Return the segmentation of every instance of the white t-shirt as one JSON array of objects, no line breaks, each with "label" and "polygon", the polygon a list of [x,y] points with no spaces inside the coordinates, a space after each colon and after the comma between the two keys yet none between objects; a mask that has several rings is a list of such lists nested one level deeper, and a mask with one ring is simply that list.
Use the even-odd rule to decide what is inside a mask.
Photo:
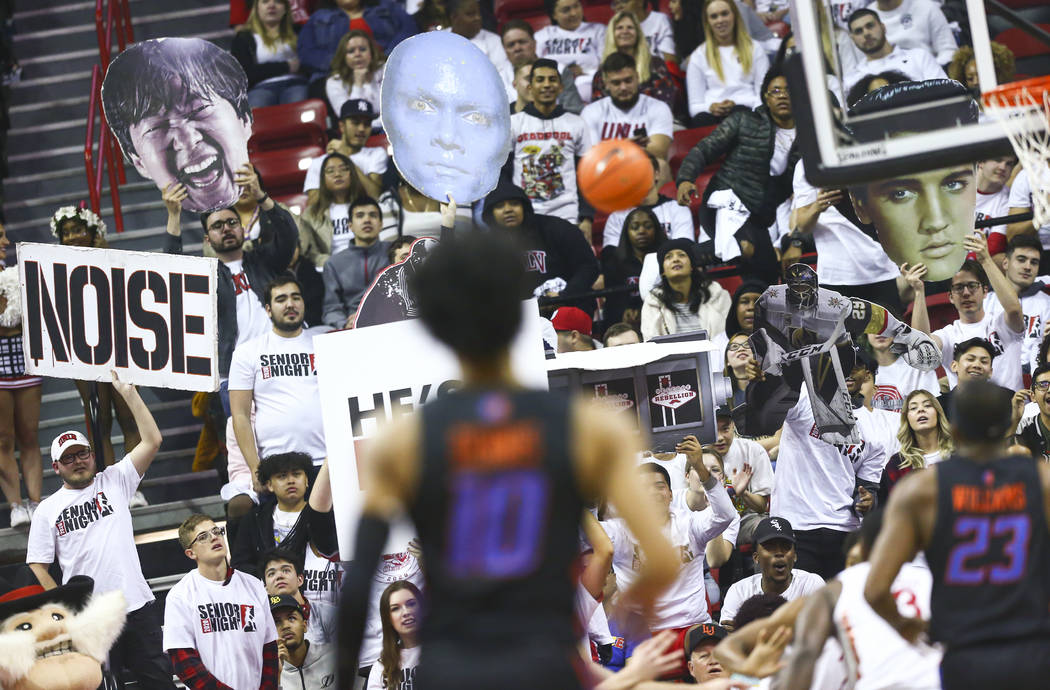
[{"label": "white t-shirt", "polygon": [[851,510],[856,479],[878,483],[890,454],[885,439],[881,437],[870,411],[863,407],[854,410],[862,443],[838,446],[827,443],[818,438],[807,389],[803,386],[798,403],[788,412],[783,425],[769,513],[788,520],[795,530],[830,529],[849,532],[860,526],[860,520]]},{"label": "white t-shirt", "polygon": [[224,262],[232,275],[235,292],[235,299],[238,329],[237,346],[262,334],[272,328],[272,323],[263,306],[258,296],[254,291],[243,268],[243,258],[234,261]]},{"label": "white t-shirt", "polygon": [[[736,436],[726,453],[724,459],[724,464],[726,476],[731,478],[743,468],[745,464],[750,465],[753,474],[747,486],[747,491],[760,496],[770,496],[774,480],[774,473],[768,453],[760,444],[753,440]],[[736,501],[738,510],[745,505],[741,500]]]},{"label": "white t-shirt", "polygon": [[[978,190],[976,196],[975,221],[1006,216],[1009,210],[1010,187],[1005,185],[998,192],[986,194]],[[1006,228],[1005,224],[983,229],[982,232],[989,233],[1005,234]]]},{"label": "white t-shirt", "polygon": [[[894,279],[899,273],[899,269],[888,256],[880,244],[857,227],[832,206],[821,213],[811,231],[817,252],[817,273],[822,284],[833,285],[863,285]],[[799,160],[794,171],[793,182],[794,195],[791,204],[793,210],[815,203],[820,190],[806,179],[803,161]]]},{"label": "white t-shirt", "polygon": [[790,151],[795,139],[796,131],[794,128],[785,128],[777,127],[775,135],[773,155],[771,156],[769,169],[771,176],[778,176],[785,172],[788,162]]},{"label": "white t-shirt", "polygon": [[633,107],[625,111],[615,105],[610,95],[585,106],[580,114],[588,126],[592,143],[608,139],[630,139],[636,136],[640,129],[644,128],[647,135],[664,135],[671,139],[673,135],[673,114],[665,102],[639,93],[638,100]]},{"label": "white t-shirt", "polygon": [[[680,555],[682,563],[677,579],[655,602],[651,627],[653,631],[681,627],[711,621],[707,606],[703,574],[704,552],[707,543],[724,532],[737,514],[724,488],[717,482],[715,488],[708,492],[712,510],[696,512],[670,507],[670,522],[664,528],[664,534]],[[619,592],[630,588],[636,578],[641,556],[637,543],[621,519],[600,522],[614,546],[613,567]]]},{"label": "white t-shirt", "polygon": [[307,546],[303,571],[304,584],[301,589],[305,598],[313,604],[317,603],[338,604],[342,581],[343,569],[338,561],[334,562],[316,554],[313,548]]},{"label": "white t-shirt", "polygon": [[954,388],[957,384],[957,376],[949,370],[955,345],[975,337],[989,339],[998,355],[992,360],[992,372],[991,381],[1012,391],[1017,391],[1023,387],[1021,363],[1022,347],[1024,340],[1024,332],[1015,332],[1005,323],[1005,313],[991,314],[986,311],[983,320],[970,324],[965,324],[958,320],[932,333],[940,338],[942,345],[942,361],[950,387]]},{"label": "white t-shirt", "polygon": [[537,57],[554,59],[558,64],[560,73],[564,71],[568,66],[575,63],[583,70],[583,74],[575,78],[575,84],[580,95],[584,102],[590,102],[594,75],[600,67],[601,56],[604,46],[606,28],[601,23],[582,22],[573,32],[551,24],[542,28],[534,34]]},{"label": "white t-shirt", "polygon": [[275,546],[280,544],[289,533],[298,521],[301,515],[301,511],[290,512],[281,510],[280,508],[275,506],[273,512],[273,536]]},{"label": "white t-shirt", "polygon": [[[1035,370],[1044,327],[1050,320],[1050,296],[1041,291],[1020,298],[1024,319],[1024,338],[1021,355],[1021,362],[1023,371],[1030,372]],[[997,315],[1003,311],[1002,306],[994,293],[990,293],[985,297],[984,306],[986,314]],[[993,371],[998,362],[997,357],[993,362]]]},{"label": "white t-shirt", "polygon": [[399,580],[407,580],[416,585],[422,591],[424,587],[423,573],[419,563],[414,556],[406,551],[393,554],[386,554],[381,559],[374,576],[370,596],[369,611],[359,658],[359,667],[371,666],[378,658],[382,648],[382,630],[379,612],[379,604],[382,593],[388,585]]},{"label": "white t-shirt", "polygon": [[[1022,168],[1015,177],[1010,190],[1009,199],[1009,207],[1014,208],[1033,209],[1033,204],[1032,195],[1028,171],[1026,168]],[[1038,235],[1044,249],[1050,249],[1050,225],[1046,225],[1038,228]]]},{"label": "white t-shirt", "polygon": [[673,31],[670,19],[666,14],[658,11],[650,11],[649,15],[640,22],[642,32],[648,42],[651,53],[661,57],[665,54],[676,55],[676,48],[673,36]]},{"label": "white t-shirt", "polygon": [[697,47],[689,58],[686,76],[689,115],[694,116],[703,112],[709,112],[713,103],[730,100],[739,106],[756,107],[762,103],[760,95],[761,84],[769,65],[769,60],[764,50],[752,41],[752,62],[750,71],[745,73],[733,46],[720,46],[718,50],[724,78],[720,77],[707,60],[705,43]]},{"label": "white t-shirt", "polygon": [[118,590],[123,591],[128,612],[134,611],[155,599],[143,576],[135,543],[131,516],[128,504],[137,489],[142,478],[129,458],[125,457],[119,462],[96,474],[91,484],[79,490],[62,487],[40,502],[33,515],[28,540],[26,563],[51,564],[57,559],[63,574],[63,584],[76,575],[87,575],[95,580],[95,594]]},{"label": "white t-shirt", "polygon": [[163,650],[190,648],[198,650],[204,667],[219,681],[232,688],[257,688],[261,684],[264,645],[277,639],[276,630],[269,606],[269,599],[261,580],[236,570],[228,584],[207,579],[195,569],[186,574],[167,594],[163,630]]},{"label": "white t-shirt", "polygon": [[229,390],[252,390],[256,409],[255,432],[259,456],[264,457],[277,453],[296,451],[306,453],[315,459],[326,457],[326,449],[321,414],[312,336],[304,332],[293,338],[280,337],[272,330],[236,348],[231,359]]},{"label": "white t-shirt", "polygon": [[347,248],[351,243],[353,238],[353,234],[350,229],[349,218],[349,203],[332,203],[329,208],[329,215],[333,228],[333,232],[331,244],[331,253],[334,254]]},{"label": "white t-shirt", "polygon": [[886,444],[887,458],[900,451],[900,443],[897,435],[899,431],[901,423],[901,413],[874,408],[869,412],[880,439]]},{"label": "white t-shirt", "polygon": [[416,687],[415,682],[416,669],[419,663],[421,646],[416,647],[401,650],[400,667],[400,679],[391,684],[387,684],[383,679],[384,668],[381,662],[377,660],[373,664],[365,690],[412,690]]},{"label": "white t-shirt", "polygon": [[[738,581],[731,585],[725,596],[721,611],[721,619],[731,621],[735,619],[741,605],[750,598],[763,593],[761,585],[762,573],[757,573],[751,576]],[[818,590],[824,586],[825,582],[820,576],[794,567],[792,571],[792,579],[786,590],[780,595],[788,602],[808,595]]]},{"label": "white t-shirt", "polygon": [[893,10],[881,10],[875,2],[869,6],[880,18],[885,27],[887,40],[896,47],[911,49],[923,49],[931,54],[939,64],[949,64],[957,47],[953,33],[940,7],[929,0],[902,0],[901,4]]},{"label": "white t-shirt", "polygon": [[874,408],[899,413],[901,412],[904,399],[914,390],[921,389],[927,390],[935,397],[940,395],[939,383],[935,371],[921,371],[912,367],[902,358],[898,358],[892,365],[880,365],[875,378],[876,391],[873,397],[872,403]]},{"label": "white t-shirt", "polygon": [[535,213],[557,216],[574,224],[578,222],[579,209],[576,174],[576,158],[584,155],[592,145],[588,126],[580,116],[567,112],[552,118],[537,117],[525,111],[511,115],[511,129],[514,142],[513,161],[513,184],[522,188],[531,201]]},{"label": "white t-shirt", "polygon": [[[705,243],[709,238],[703,228],[699,228],[699,238],[697,236],[691,211],[686,207],[680,206],[675,200],[669,199],[652,207],[652,210],[661,224],[669,240],[682,238]],[[618,245],[626,218],[634,209],[622,211],[616,211],[608,215],[603,232],[603,246]]]},{"label": "white t-shirt", "polygon": [[[381,147],[364,147],[359,151],[349,157],[361,174],[366,175],[375,174],[382,175],[386,172],[389,162],[389,157],[385,149]],[[326,156],[320,156],[312,159],[304,181],[303,194],[319,188],[323,162]]]},{"label": "white t-shirt", "polygon": [[887,56],[873,60],[862,59],[858,61],[845,71],[844,81],[847,92],[866,75],[877,74],[888,71],[899,71],[915,81],[924,81],[930,79],[942,79],[946,78],[944,71],[927,49],[910,49],[899,47],[895,47]]}]

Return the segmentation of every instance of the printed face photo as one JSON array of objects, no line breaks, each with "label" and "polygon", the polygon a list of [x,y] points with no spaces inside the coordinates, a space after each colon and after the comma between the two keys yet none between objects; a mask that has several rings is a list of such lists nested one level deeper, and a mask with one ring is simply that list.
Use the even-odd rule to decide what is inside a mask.
[{"label": "printed face photo", "polygon": [[124,153],[139,173],[153,181],[161,191],[172,183],[183,183],[188,193],[183,209],[196,213],[202,213],[233,205],[241,194],[235,180],[235,172],[248,162],[247,142],[251,135],[252,115],[247,100],[247,79],[241,66],[229,53],[202,39],[161,38],[135,44],[119,55],[108,68],[102,87],[102,100],[107,120]]},{"label": "printed face photo", "polygon": [[949,279],[958,271],[967,253],[962,242],[973,230],[976,195],[975,172],[973,164],[923,172],[871,183],[850,192],[859,220],[874,225],[881,244],[894,263],[925,264],[928,272],[924,279],[931,282]]},{"label": "printed face photo", "polygon": [[392,147],[394,163],[407,182],[431,199],[444,202],[449,195],[459,204],[477,201],[493,189],[511,146],[509,108],[504,87],[494,66],[480,50],[461,36],[446,32],[429,32],[405,40],[395,48],[385,69],[381,95],[381,108],[383,123]]}]

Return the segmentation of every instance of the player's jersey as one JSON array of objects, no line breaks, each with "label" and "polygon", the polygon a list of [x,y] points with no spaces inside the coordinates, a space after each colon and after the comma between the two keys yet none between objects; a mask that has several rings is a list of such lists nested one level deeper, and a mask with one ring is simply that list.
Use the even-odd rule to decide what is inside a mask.
[{"label": "player's jersey", "polygon": [[[835,605],[833,615],[839,639],[845,652],[845,658],[854,690],[878,690],[896,688],[900,690],[940,689],[939,666],[942,653],[925,643],[913,645],[904,640],[865,600],[863,591],[871,565],[865,562],[846,569],[837,576],[842,585],[841,593]],[[902,616],[930,619],[931,572],[923,566],[906,563],[890,587]]]},{"label": "player's jersey", "polygon": [[[453,652],[465,675],[471,672],[469,661],[481,655],[493,660],[510,652],[527,677],[536,680],[533,653],[549,655],[563,649],[571,652],[577,639],[574,628],[575,586],[571,575],[579,550],[577,535],[582,504],[570,455],[570,401],[566,395],[545,392],[497,390],[456,392],[422,408],[423,462],[418,492],[410,511],[422,541],[429,606],[421,638],[427,654],[420,671],[439,655],[434,649]],[[442,687],[452,687],[449,677]]]},{"label": "player's jersey", "polygon": [[938,487],[937,518],[926,555],[933,575],[931,636],[952,648],[1020,638],[1050,637],[1050,575],[1050,535],[1047,528],[1042,488],[1035,459],[1015,455],[982,465],[957,455],[936,467]]}]

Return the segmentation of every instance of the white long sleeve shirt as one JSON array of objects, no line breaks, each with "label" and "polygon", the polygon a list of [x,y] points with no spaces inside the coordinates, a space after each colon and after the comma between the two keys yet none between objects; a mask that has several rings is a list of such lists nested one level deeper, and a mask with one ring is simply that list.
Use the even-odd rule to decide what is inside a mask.
[{"label": "white long sleeve shirt", "polygon": [[877,3],[870,4],[869,8],[877,13],[886,28],[886,37],[889,42],[900,48],[916,49],[923,48],[930,52],[940,65],[948,64],[958,46],[953,33],[940,7],[930,0],[903,0],[896,9],[886,11],[879,9]]},{"label": "white long sleeve shirt", "polygon": [[689,113],[692,117],[703,112],[710,112],[711,104],[731,99],[736,105],[756,107],[762,103],[760,92],[761,84],[769,65],[768,57],[760,47],[752,43],[752,60],[751,69],[745,73],[733,46],[718,47],[724,79],[719,77],[716,71],[708,62],[706,54],[706,42],[697,47],[690,57],[687,69],[686,80]]}]

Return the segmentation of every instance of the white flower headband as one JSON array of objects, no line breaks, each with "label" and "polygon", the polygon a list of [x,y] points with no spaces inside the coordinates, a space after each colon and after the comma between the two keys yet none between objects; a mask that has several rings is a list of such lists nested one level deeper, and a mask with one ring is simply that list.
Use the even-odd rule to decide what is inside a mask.
[{"label": "white flower headband", "polygon": [[78,219],[86,223],[89,229],[93,228],[98,233],[99,237],[105,237],[106,233],[106,226],[102,219],[88,208],[79,208],[72,206],[66,206],[58,209],[51,218],[50,224],[51,232],[56,238],[59,237],[58,227],[64,220],[71,219]]}]

